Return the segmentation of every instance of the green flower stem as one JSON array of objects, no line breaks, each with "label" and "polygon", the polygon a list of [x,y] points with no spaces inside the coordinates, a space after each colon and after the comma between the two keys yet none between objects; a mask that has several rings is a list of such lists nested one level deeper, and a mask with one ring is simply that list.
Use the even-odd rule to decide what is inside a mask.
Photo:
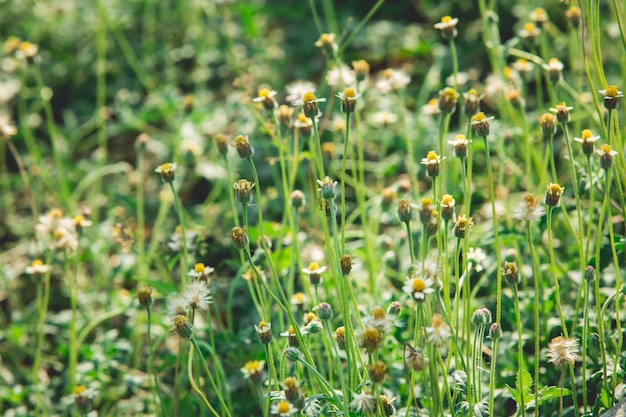
[{"label": "green flower stem", "polygon": [[[339,376],[342,394],[344,409],[348,411],[349,404],[350,392],[346,383],[345,376],[341,365],[341,361],[336,343],[333,343],[333,338],[330,327],[327,322],[324,325],[324,337],[323,335],[324,348],[328,354],[328,363],[333,365],[332,366],[336,369]],[[332,379],[332,374],[333,370],[332,367],[329,371]],[[329,347],[332,346],[332,349]]]},{"label": "green flower stem", "polygon": [[530,226],[530,222],[526,222],[526,237],[529,247],[533,277],[534,289],[534,345],[535,357],[534,370],[535,390],[534,394],[535,398],[535,417],[539,417],[539,374],[540,364],[537,352],[540,352],[540,348],[539,309],[539,305],[541,298],[539,287],[539,279],[540,277],[539,266],[532,241]]},{"label": "green flower stem", "polygon": [[[289,223],[292,221],[290,198],[290,189],[288,183],[288,178],[286,164],[286,158],[285,146],[279,122],[276,115],[276,111],[271,110],[272,116],[277,138],[279,155],[279,159],[283,191],[285,220]],[[293,225],[289,224],[290,227],[293,231]]]},{"label": "green flower stem", "polygon": [[[45,332],[45,324],[48,311],[50,291],[50,284],[51,268],[49,268],[47,272],[43,275],[43,290],[39,284],[37,287],[37,307],[39,315],[39,320],[37,328],[37,342],[35,350],[35,355],[33,360],[32,375],[33,385],[37,385],[41,382],[39,375]],[[38,391],[37,412],[48,414],[47,409],[45,406],[39,390]],[[49,251],[46,262],[46,265],[50,265],[52,258],[52,253]]]},{"label": "green flower stem", "polygon": [[[212,389],[215,393],[217,397],[223,412],[226,416],[230,417],[231,415],[230,410],[224,401],[222,394],[222,392],[217,385],[215,380],[213,376],[208,367],[208,364],[193,334],[190,339],[193,346],[200,357],[200,361],[208,377],[208,379]],[[190,348],[190,361],[193,354],[192,350]]]},{"label": "green flower stem", "polygon": [[[200,389],[195,382],[193,375],[193,356],[194,348],[196,345],[194,339],[192,338],[192,343],[190,347],[188,358],[188,378],[193,391],[197,394],[204,404],[215,417],[220,417],[216,410],[214,409]],[[225,415],[231,416],[229,412],[222,404],[222,411],[228,414]],[[212,380],[212,378],[209,372],[209,379]],[[206,367],[207,366],[203,359],[202,361]],[[202,357],[202,355],[198,347],[198,351]]]},{"label": "green flower stem", "polygon": [[325,378],[321,375],[317,369],[301,356],[298,356],[298,361],[303,365],[313,374],[320,384],[320,385],[324,387],[327,394],[333,398],[337,404],[341,403],[334,389]]},{"label": "green flower stem", "polygon": [[444,255],[442,280],[444,305],[448,319],[451,317],[452,312],[451,308],[450,291],[449,263],[448,262],[449,256],[448,227],[448,223],[447,219],[444,223],[443,238],[443,243]]},{"label": "green flower stem", "polygon": [[590,251],[591,233],[593,221],[594,203],[595,205],[594,195],[595,185],[593,179],[593,172],[590,155],[586,155],[587,163],[587,170],[589,178],[590,185],[589,194],[589,211],[587,229],[586,240],[585,255],[586,259],[590,259]]},{"label": "green flower stem", "polygon": [[350,116],[349,112],[345,112],[346,122],[346,126],[344,146],[341,174],[341,252],[337,254],[340,256],[345,252],[345,240],[346,218],[346,193],[345,189],[346,181],[346,167],[349,145]]},{"label": "green flower stem", "polygon": [[502,289],[502,279],[500,246],[497,215],[495,204],[495,196],[492,171],[489,149],[488,137],[484,136],[485,151],[489,185],[494,231],[494,239],[496,258],[497,283],[496,308],[496,323],[500,324],[501,314],[501,307],[502,299],[501,295]]},{"label": "green flower stem", "polygon": [[[519,304],[519,296],[518,291],[517,284],[513,285],[514,301],[515,310],[516,322],[518,337],[518,368],[520,373],[525,369],[524,365],[523,342],[523,329],[521,325],[521,320]],[[519,378],[519,386],[515,388],[520,392],[520,400],[519,409],[521,410],[521,414],[524,415],[525,411],[524,395],[525,391],[523,384],[523,378]]]},{"label": "green flower stem", "polygon": [[549,160],[550,167],[552,178],[552,182],[556,183],[558,180],[555,164],[554,147],[553,143],[554,139],[554,135],[550,135],[548,139],[548,154],[547,156]]},{"label": "green flower stem", "polygon": [[[589,293],[591,289],[589,280],[585,280],[584,306],[583,307],[583,325],[581,338],[582,340],[582,358],[587,358],[587,339],[589,332]],[[582,390],[583,412],[586,415],[588,406],[587,401],[587,361],[583,360],[581,361],[582,371]]]},{"label": "green flower stem", "polygon": [[138,179],[136,185],[136,191],[135,195],[136,199],[137,226],[136,233],[138,258],[137,265],[137,271],[139,280],[143,280],[147,278],[148,265],[146,261],[145,221],[145,210],[144,187],[144,157],[146,148],[144,144],[139,144],[137,151],[136,164],[136,171],[138,175]]},{"label": "green flower stem", "polygon": [[458,88],[458,71],[459,73],[458,59],[456,47],[455,42],[453,37],[452,36],[449,40],[449,44],[450,52],[452,60],[453,68],[453,85],[456,92]]},{"label": "green flower stem", "polygon": [[412,234],[411,229],[410,222],[405,222],[405,223],[407,234],[407,239],[409,247],[409,250],[411,265],[415,265],[415,261],[414,246]]},{"label": "green flower stem", "polygon": [[184,218],[182,208],[176,191],[173,184],[173,181],[169,181],[169,185],[174,198],[175,207],[181,229],[181,235],[183,251],[182,255],[182,259],[180,263],[181,284],[183,287],[186,285],[186,281],[188,268],[188,255],[187,242]]},{"label": "green flower stem", "polygon": [[[576,380],[573,365],[570,365],[569,368],[570,377],[570,381],[572,393],[573,406],[575,417],[579,417],[580,416],[578,400],[576,389]],[[587,382],[585,381],[584,380],[583,384]]]},{"label": "green flower stem", "polygon": [[213,361],[216,373],[216,381],[217,387],[221,395],[225,396],[225,401],[229,409],[231,408],[232,404],[231,404],[228,381],[220,360],[217,354],[213,327],[213,323],[210,305],[207,311],[207,326],[209,338],[209,345],[211,349],[210,354]]},{"label": "green flower stem", "polygon": [[571,143],[568,132],[567,126],[564,122],[562,126],[568,153],[570,164],[570,173],[572,180],[576,205],[578,228],[578,234],[576,235],[579,247],[579,257],[581,273],[584,274],[585,264],[584,244],[583,239],[584,228],[582,218],[580,197],[579,194],[579,184],[574,164],[574,160]]},{"label": "green flower stem", "polygon": [[466,181],[464,185],[464,191],[463,210],[468,216],[471,211],[472,180],[473,161],[472,138],[472,130],[470,127],[470,122],[468,122],[467,134],[468,144],[467,151],[468,149],[467,161],[466,165],[462,163],[462,169],[466,167]]},{"label": "green flower stem", "polygon": [[64,254],[65,274],[67,281],[68,289],[70,296],[71,313],[70,324],[70,346],[68,370],[68,383],[69,392],[75,385],[75,377],[78,352],[78,347],[76,335],[77,298],[76,265],[71,265],[75,268],[70,268],[70,260],[66,252]]},{"label": "green flower stem", "polygon": [[278,391],[280,390],[278,377],[276,371],[273,355],[272,349],[269,344],[265,345],[266,349],[266,355],[268,362],[269,375],[269,379],[268,386],[271,391],[272,389],[272,382],[274,385],[274,390]]},{"label": "green flower stem", "polygon": [[412,143],[413,139],[410,133],[408,123],[407,112],[404,97],[400,91],[397,96],[401,112],[405,142],[407,149],[407,161],[406,159],[407,170],[411,179],[414,196],[415,201],[419,200],[419,187],[415,165],[415,156]]},{"label": "green flower stem", "polygon": [[[322,179],[325,178],[325,173],[324,169],[323,156],[321,148],[321,142],[319,134],[317,118],[311,118],[313,130],[313,138],[316,155],[311,157],[314,158],[313,165],[317,167],[317,172],[314,173],[317,177]],[[310,150],[313,151],[313,149]]]},{"label": "green flower stem", "polygon": [[370,9],[366,16],[362,19],[354,30],[350,34],[346,39],[341,41],[340,44],[338,54],[342,54],[345,48],[350,45],[353,39],[363,28],[369,21],[373,16],[378,9],[382,6],[385,0],[378,0],[374,6]]},{"label": "green flower stem", "polygon": [[552,233],[552,213],[553,207],[548,206],[547,211],[547,222],[548,244],[549,253],[551,270],[551,274],[554,278],[555,292],[555,298],[557,309],[561,323],[563,334],[565,338],[568,338],[568,333],[562,309],[560,297],[559,280],[557,272],[554,251]]},{"label": "green flower stem", "polygon": [[229,199],[232,213],[233,217],[234,225],[238,227],[239,225],[239,220],[236,202],[234,189],[231,185],[234,183],[233,178],[232,171],[226,155],[224,154],[222,157],[226,171],[227,175],[227,186]]},{"label": "green flower stem", "polygon": [[[439,137],[439,152],[442,163],[446,156],[446,144],[445,140],[449,127],[451,113],[444,113],[442,112],[440,116]],[[445,188],[446,172],[445,168],[444,170],[440,170],[438,177],[433,179],[433,188],[434,186],[434,180],[438,179],[440,182],[442,190]],[[437,201],[435,195],[435,202]]]},{"label": "green flower stem", "polygon": [[163,399],[161,395],[161,391],[159,385],[158,377],[157,373],[155,369],[154,354],[154,345],[152,340],[151,329],[151,310],[150,305],[146,307],[148,321],[147,326],[147,334],[149,349],[148,369],[148,373],[151,377],[152,375],[153,383],[151,386],[153,394],[160,405],[163,417],[168,415]]},{"label": "green flower stem", "polygon": [[489,401],[489,416],[492,417],[494,416],[494,397],[496,389],[495,390],[496,368],[496,362],[498,355],[497,349],[498,345],[498,338],[494,338],[492,341],[492,353],[490,371],[490,378]]},{"label": "green flower stem", "polygon": [[[107,26],[106,19],[98,19],[96,34],[96,110],[97,137],[98,143],[99,167],[101,168],[106,165],[108,154],[106,124],[106,117],[104,111],[106,100],[106,89],[107,59],[106,55],[107,47]],[[98,178],[91,196],[97,196],[100,192],[102,185],[102,178]],[[102,15],[106,14],[104,7],[104,1],[100,0],[97,3],[98,14]]]}]

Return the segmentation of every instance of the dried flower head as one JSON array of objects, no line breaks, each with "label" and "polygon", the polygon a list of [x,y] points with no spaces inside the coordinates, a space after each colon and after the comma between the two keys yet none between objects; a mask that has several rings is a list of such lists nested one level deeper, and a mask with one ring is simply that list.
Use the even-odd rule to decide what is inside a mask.
[{"label": "dried flower head", "polygon": [[610,144],[604,144],[601,148],[596,151],[600,158],[600,165],[603,170],[609,170],[613,164],[614,156],[618,154],[615,150],[611,150]]},{"label": "dried flower head", "polygon": [[177,167],[177,163],[169,163],[169,162],[161,165],[155,169],[155,172],[161,174],[162,180],[166,183],[171,183],[175,178],[175,172]]},{"label": "dried flower head", "polygon": [[452,39],[456,37],[458,32],[457,31],[456,26],[458,23],[458,18],[453,18],[447,15],[442,17],[440,21],[434,25],[434,28],[440,30],[444,39]]},{"label": "dried flower head", "polygon": [[407,223],[413,220],[414,216],[413,215],[412,206],[409,200],[405,199],[400,199],[402,200],[398,200],[398,207],[397,211],[400,221],[404,223]]},{"label": "dried flower head", "polygon": [[404,345],[404,350],[403,354],[404,362],[405,367],[410,368],[415,371],[420,371],[427,367],[429,363],[428,359],[424,357],[420,348],[418,347],[413,347],[406,342]]},{"label": "dried flower head", "polygon": [[541,128],[542,134],[545,139],[551,138],[556,132],[556,119],[554,115],[550,113],[543,113],[538,119]]},{"label": "dried flower head", "polygon": [[237,227],[232,228],[230,233],[230,237],[236,249],[242,250],[248,247],[249,243],[249,239],[245,228]]},{"label": "dried flower head", "polygon": [[618,87],[614,85],[609,85],[604,89],[598,92],[604,96],[604,105],[606,109],[611,110],[616,109],[618,105],[619,99],[623,97],[624,95],[622,91],[618,90]]},{"label": "dried flower head", "polygon": [[486,117],[483,112],[479,112],[472,116],[470,122],[474,135],[478,137],[485,137],[489,135],[490,131],[489,121],[495,117]]},{"label": "dried flower head", "polygon": [[194,310],[198,309],[203,311],[206,310],[211,302],[211,289],[207,286],[205,281],[194,281],[188,284],[184,292],[183,296],[187,303],[188,307]]},{"label": "dried flower head", "polygon": [[152,288],[146,285],[139,285],[137,292],[137,298],[139,303],[141,307],[146,308],[150,308],[153,302],[152,293]]},{"label": "dried flower head", "polygon": [[384,336],[382,334],[376,327],[366,326],[361,333],[360,342],[360,347],[365,349],[369,353],[373,353],[380,345]]},{"label": "dried flower head", "polygon": [[545,212],[544,208],[539,204],[539,199],[532,194],[528,193],[520,203],[515,210],[512,217],[529,222],[538,220],[542,217]]},{"label": "dried flower head", "polygon": [[568,107],[565,102],[561,102],[554,107],[555,108],[550,108],[549,110],[554,113],[555,113],[557,121],[560,123],[568,123],[570,120],[570,111],[573,110],[573,107]]},{"label": "dried flower head", "polygon": [[560,203],[560,198],[565,188],[556,183],[550,183],[547,187],[547,191],[545,199],[545,204],[550,207],[557,207]]},{"label": "dried flower head", "polygon": [[507,260],[502,268],[502,275],[505,279],[506,283],[512,286],[518,285],[521,281],[520,274],[516,262],[508,262]]},{"label": "dried flower head", "polygon": [[345,350],[346,344],[345,327],[343,326],[339,326],[335,331],[333,336],[337,343],[339,348],[343,350]]},{"label": "dried flower head", "polygon": [[407,293],[414,299],[419,302],[423,302],[426,298],[426,295],[434,292],[433,285],[434,284],[433,280],[429,278],[423,279],[419,276],[417,274],[413,274],[410,278],[409,276],[403,287],[403,291]]},{"label": "dried flower head", "polygon": [[431,326],[426,328],[427,337],[427,341],[434,344],[439,347],[445,346],[449,340],[451,336],[451,331],[450,327],[446,322],[444,318],[440,314],[436,313],[432,316],[431,322]]},{"label": "dried flower head", "polygon": [[581,134],[581,137],[575,137],[574,140],[582,144],[582,153],[588,156],[594,153],[594,142],[600,139],[600,136],[594,136],[590,129],[584,129]]},{"label": "dried flower head", "polygon": [[347,276],[351,272],[352,268],[355,263],[352,259],[352,257],[348,254],[343,254],[340,259],[340,263],[342,274],[342,275]]},{"label": "dried flower head", "polygon": [[235,138],[234,145],[237,152],[241,159],[249,159],[254,155],[254,151],[247,136],[243,135],[239,135]]},{"label": "dried flower head", "polygon": [[471,229],[473,225],[473,219],[470,217],[468,217],[464,214],[460,214],[462,215],[457,216],[453,230],[454,236],[460,239],[465,238]]},{"label": "dried flower head", "polygon": [[252,191],[256,184],[245,179],[241,179],[233,184],[237,201],[243,205],[248,204],[252,201]]},{"label": "dried flower head", "polygon": [[578,339],[567,339],[562,336],[558,336],[553,338],[548,345],[548,361],[558,367],[563,367],[567,365],[573,365],[578,358]]},{"label": "dried flower head", "polygon": [[374,384],[378,384],[382,383],[385,379],[386,375],[387,366],[383,361],[378,360],[371,365],[368,370],[368,374],[370,381]]},{"label": "dried flower head", "polygon": [[439,95],[438,106],[441,112],[449,114],[453,113],[455,111],[458,99],[458,93],[452,87],[447,87],[439,91]]},{"label": "dried flower head", "polygon": [[186,339],[190,339],[194,332],[194,327],[189,321],[186,315],[177,315],[174,320],[173,325],[169,331],[174,331],[182,338]]},{"label": "dried flower head", "polygon": [[349,405],[352,410],[359,414],[370,415],[374,411],[376,402],[375,400],[375,396],[371,395],[370,391],[366,389],[362,389],[361,394],[353,393],[352,396],[352,400]]}]

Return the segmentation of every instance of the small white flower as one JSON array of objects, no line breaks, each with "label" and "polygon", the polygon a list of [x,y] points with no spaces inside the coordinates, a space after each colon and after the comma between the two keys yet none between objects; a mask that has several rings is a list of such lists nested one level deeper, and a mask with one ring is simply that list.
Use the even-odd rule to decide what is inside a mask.
[{"label": "small white flower", "polygon": [[168,308],[168,315],[173,318],[180,315],[187,316],[189,307],[186,298],[180,295],[175,295],[170,297],[169,297],[167,302]]},{"label": "small white flower", "polygon": [[202,263],[197,263],[187,274],[188,277],[196,279],[196,280],[201,279],[206,279],[209,275],[215,271],[214,267],[206,266]]},{"label": "small white flower", "polygon": [[362,413],[367,415],[373,411],[375,407],[375,397],[365,389],[359,394],[355,393],[354,392],[352,396],[353,400],[349,404],[350,408],[358,413]]},{"label": "small white flower", "polygon": [[394,91],[402,90],[409,84],[411,80],[410,76],[401,70],[394,69],[388,68],[382,72],[382,76],[378,80],[376,83],[376,88],[384,94]]},{"label": "small white flower", "polygon": [[211,290],[207,286],[205,282],[201,281],[195,281],[188,284],[183,295],[188,307],[194,309],[206,310],[211,302]]},{"label": "small white flower", "polygon": [[558,366],[564,366],[568,364],[573,365],[578,358],[578,339],[567,339],[561,336],[557,336],[551,340],[551,341],[548,345],[548,361]]},{"label": "small white flower", "polygon": [[272,405],[270,410],[272,415],[280,417],[288,417],[297,412],[298,410],[292,404],[287,401],[281,401]]},{"label": "small white flower", "polygon": [[33,261],[31,265],[26,267],[25,269],[25,273],[33,275],[43,275],[47,273],[51,268],[51,266],[49,265],[44,264],[42,260],[37,259]]},{"label": "small white flower", "polygon": [[410,295],[414,300],[421,301],[425,300],[427,294],[430,294],[434,292],[433,285],[433,280],[429,278],[423,279],[415,275],[408,279],[403,287],[403,290]]},{"label": "small white flower", "polygon": [[397,114],[386,111],[379,111],[370,116],[370,121],[374,126],[379,127],[384,127],[396,123],[399,119]]},{"label": "small white flower", "polygon": [[342,66],[337,66],[328,71],[326,76],[326,80],[329,86],[334,88],[339,87],[345,86],[352,85],[356,82],[356,75],[352,69],[345,65],[340,65]]},{"label": "small white flower", "polygon": [[470,247],[468,251],[468,262],[471,262],[475,271],[480,273],[483,269],[482,262],[486,259],[486,255],[481,248]]},{"label": "small white flower", "polygon": [[287,93],[286,102],[290,103],[302,98],[306,92],[315,91],[316,85],[308,81],[296,81],[286,86]]},{"label": "small white flower", "polygon": [[243,374],[246,379],[258,377],[263,372],[265,361],[261,360],[255,360],[251,361],[248,361],[245,365],[241,370]]}]

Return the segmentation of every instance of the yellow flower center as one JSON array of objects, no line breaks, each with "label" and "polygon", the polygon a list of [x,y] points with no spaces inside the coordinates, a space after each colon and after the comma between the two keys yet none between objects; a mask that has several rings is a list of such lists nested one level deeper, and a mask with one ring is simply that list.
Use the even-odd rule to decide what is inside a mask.
[{"label": "yellow flower center", "polygon": [[161,171],[166,173],[172,170],[172,164],[170,163],[165,163],[161,165]]},{"label": "yellow flower center", "polygon": [[601,149],[602,149],[602,150],[605,154],[609,154],[611,153],[611,149],[610,145],[606,144],[604,145],[603,145]]},{"label": "yellow flower center", "polygon": [[609,85],[606,89],[606,94],[604,94],[608,97],[612,97],[614,98],[618,96],[619,92],[617,86],[613,85]]},{"label": "yellow flower center", "polygon": [[335,332],[336,337],[343,337],[345,334],[345,327],[343,326],[339,327],[338,327]]},{"label": "yellow flower center", "polygon": [[425,197],[425,198],[422,199],[422,207],[428,207],[432,205],[432,202],[430,198]]},{"label": "yellow flower center", "polygon": [[383,77],[387,79],[389,79],[393,76],[394,70],[390,68],[383,70]]},{"label": "yellow flower center", "polygon": [[468,96],[476,96],[478,95],[476,90],[472,88],[473,89],[470,89],[467,93]]},{"label": "yellow flower center", "polygon": [[310,323],[315,320],[317,318],[315,314],[311,312],[307,312],[304,317],[304,321],[306,324]]},{"label": "yellow flower center", "polygon": [[74,395],[79,395],[86,391],[86,387],[81,385],[74,387],[73,391]]},{"label": "yellow flower center", "polygon": [[304,103],[308,103],[317,100],[316,96],[312,93],[314,92],[308,92],[304,94],[303,101]]},{"label": "yellow flower center", "polygon": [[59,240],[64,237],[65,233],[62,229],[56,229],[53,234],[54,239],[58,241]]},{"label": "yellow flower center", "polygon": [[31,48],[33,44],[31,42],[25,41],[20,43],[19,48],[22,51],[26,51]]},{"label": "yellow flower center", "polygon": [[261,88],[263,89],[259,89],[258,94],[259,97],[263,97],[265,98],[269,96],[270,90],[266,88]]},{"label": "yellow flower center", "polygon": [[281,414],[290,412],[290,404],[286,401],[281,401],[278,406],[277,409],[278,413]]},{"label": "yellow flower center", "polygon": [[386,316],[386,314],[385,312],[382,308],[378,307],[377,307],[372,310],[372,317],[377,320],[384,320]]},{"label": "yellow flower center", "polygon": [[194,271],[197,273],[204,273],[205,271],[205,265],[202,263],[198,263],[194,265]]},{"label": "yellow flower center", "polygon": [[438,160],[438,156],[435,151],[429,151],[427,155],[427,159],[430,163],[432,161],[437,162]]},{"label": "yellow flower center", "polygon": [[536,27],[533,23],[526,23],[523,28],[523,30],[527,32],[531,32],[535,31]]},{"label": "yellow flower center", "polygon": [[50,212],[50,217],[54,218],[55,219],[61,219],[63,216],[63,212],[59,209],[52,209]]},{"label": "yellow flower center", "polygon": [[551,65],[558,64],[561,62],[556,58],[552,58],[548,60],[548,64]]},{"label": "yellow flower center", "polygon": [[286,389],[293,389],[298,387],[298,382],[295,378],[291,377],[287,377],[283,382],[283,386],[284,385]]},{"label": "yellow flower center", "polygon": [[582,139],[585,141],[586,141],[592,137],[594,137],[593,136],[592,132],[588,129],[584,129],[581,134]]},{"label": "yellow flower center", "polygon": [[486,119],[484,112],[480,112],[471,117],[471,122],[477,123],[482,122]]},{"label": "yellow flower center", "polygon": [[302,293],[297,293],[295,294],[294,294],[293,298],[295,302],[295,303],[300,304],[304,303],[304,294]]},{"label": "yellow flower center", "polygon": [[412,285],[412,290],[415,292],[423,292],[426,288],[426,286],[425,281],[419,278],[415,278]]},{"label": "yellow flower center", "polygon": [[364,332],[363,335],[363,339],[365,343],[369,342],[370,343],[376,343],[376,341],[378,341],[380,335],[379,331],[375,328],[371,327],[367,327]]},{"label": "yellow flower center", "polygon": [[344,91],[344,98],[347,99],[353,99],[356,97],[356,93],[354,89],[350,88],[349,88]]},{"label": "yellow flower center", "polygon": [[319,264],[316,262],[311,262],[309,265],[309,271],[313,272],[319,269]]},{"label": "yellow flower center", "polygon": [[85,220],[84,216],[80,215],[76,215],[74,219],[74,224],[76,225],[80,225]]},{"label": "yellow flower center", "polygon": [[534,9],[534,14],[540,16],[538,17],[542,17],[546,15],[546,13],[545,9],[544,9],[540,7]]},{"label": "yellow flower center", "polygon": [[563,190],[563,188],[558,184],[550,184],[548,187],[548,193],[551,195],[556,195],[558,196],[562,194]]},{"label": "yellow flower center", "polygon": [[454,198],[450,195],[447,194],[443,196],[441,201],[441,205],[445,207],[448,207],[454,203]]},{"label": "yellow flower center", "polygon": [[503,71],[504,75],[507,79],[511,79],[512,78],[513,72],[512,68],[508,66],[506,66]]},{"label": "yellow flower center", "polygon": [[34,267],[39,267],[44,265],[43,261],[39,259],[35,259],[37,260],[33,260],[32,265]]},{"label": "yellow flower center", "polygon": [[441,23],[446,23],[451,21],[452,19],[452,17],[448,15],[441,17]]},{"label": "yellow flower center", "polygon": [[256,373],[260,371],[260,362],[256,360],[252,361],[250,361],[245,364],[245,367],[248,372],[248,373],[252,374]]}]

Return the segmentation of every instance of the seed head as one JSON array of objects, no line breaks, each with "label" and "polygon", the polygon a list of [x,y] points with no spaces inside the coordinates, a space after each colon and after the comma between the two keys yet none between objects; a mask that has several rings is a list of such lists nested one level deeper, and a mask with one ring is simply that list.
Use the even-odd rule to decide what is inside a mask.
[{"label": "seed head", "polygon": [[554,115],[550,113],[544,113],[538,118],[541,128],[542,133],[544,138],[547,139],[551,138],[556,132],[556,119]]},{"label": "seed head", "polygon": [[505,262],[502,268],[502,274],[505,280],[509,285],[514,286],[518,285],[521,281],[520,274],[517,266],[515,262]]},{"label": "seed head", "polygon": [[140,305],[144,308],[150,308],[153,302],[152,293],[152,288],[148,286],[143,285],[138,288],[137,295],[138,300]]},{"label": "seed head", "polygon": [[450,114],[455,111],[458,99],[458,94],[452,87],[447,87],[439,91],[439,99],[438,104],[439,108],[443,113]]},{"label": "seed head", "polygon": [[237,152],[241,159],[249,159],[254,155],[254,151],[251,145],[247,136],[243,135],[238,135],[235,140],[234,145]]},{"label": "seed head", "polygon": [[560,203],[560,198],[565,188],[556,183],[550,183],[547,187],[547,191],[545,199],[545,204],[550,207],[557,207]]},{"label": "seed head", "polygon": [[471,229],[473,225],[473,219],[463,214],[458,216],[457,217],[453,230],[454,236],[460,239],[465,238]]},{"label": "seed head", "polygon": [[194,328],[192,324],[188,320],[187,316],[181,315],[177,315],[174,320],[173,326],[172,326],[171,330],[176,332],[180,337],[186,339],[190,339],[194,332]]},{"label": "seed head", "polygon": [[342,275],[347,276],[351,271],[354,264],[353,260],[349,254],[343,254],[340,259],[340,264],[342,272]]},{"label": "seed head", "polygon": [[413,213],[411,204],[409,200],[405,199],[398,200],[398,207],[397,211],[400,221],[404,223],[407,223],[413,220]]},{"label": "seed head", "polygon": [[372,353],[379,347],[382,340],[382,335],[379,330],[373,327],[365,327],[362,333],[360,347],[364,348],[368,353]]},{"label": "seed head", "polygon": [[238,202],[244,205],[249,204],[252,200],[252,190],[255,186],[255,183],[250,182],[244,179],[240,179],[239,181],[235,182],[233,186],[235,190],[235,194]]},{"label": "seed head", "polygon": [[551,340],[551,341],[548,345],[548,361],[558,367],[563,367],[567,365],[573,365],[578,358],[578,343],[577,339],[567,339],[562,336],[557,336]]},{"label": "seed head", "polygon": [[385,379],[386,375],[387,365],[383,362],[379,360],[375,362],[369,367],[368,371],[369,379],[373,384],[377,384],[382,383]]},{"label": "seed head", "polygon": [[424,357],[420,348],[418,347],[414,348],[406,342],[404,345],[404,363],[405,367],[413,369],[415,371],[421,371],[428,366],[429,361]]},{"label": "seed head", "polygon": [[236,249],[242,250],[248,247],[249,243],[249,239],[247,235],[247,231],[243,228],[239,227],[235,227],[231,229],[230,236],[233,243]]}]

